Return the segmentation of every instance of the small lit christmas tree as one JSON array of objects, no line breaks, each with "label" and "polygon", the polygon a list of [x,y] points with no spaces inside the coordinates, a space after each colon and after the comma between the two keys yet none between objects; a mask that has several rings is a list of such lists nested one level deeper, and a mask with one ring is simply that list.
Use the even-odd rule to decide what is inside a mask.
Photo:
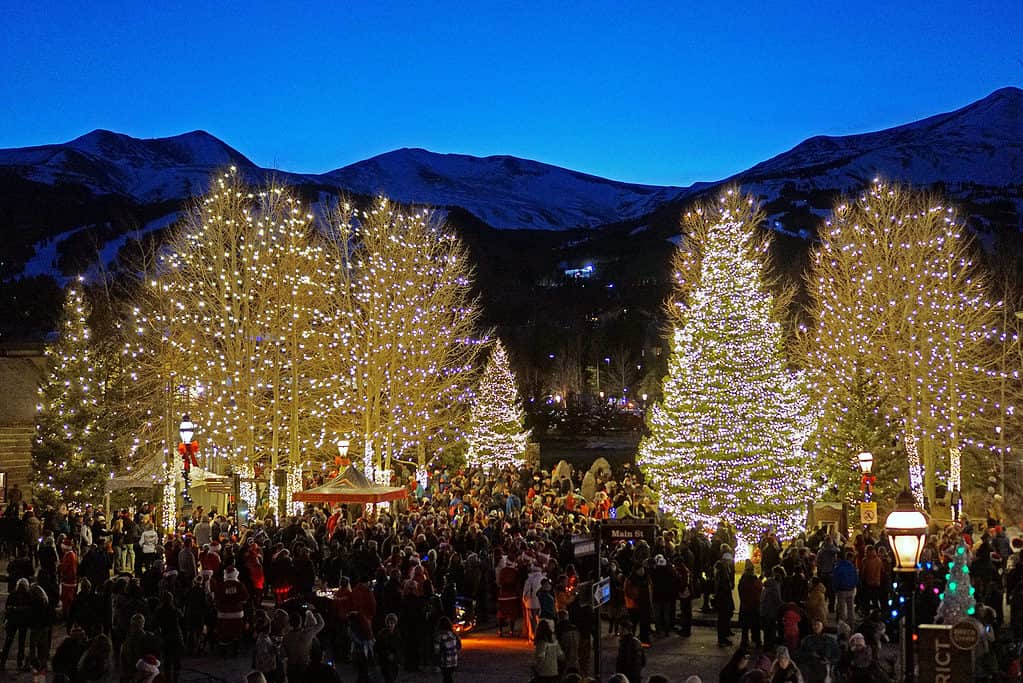
[{"label": "small lit christmas tree", "polygon": [[976,601],[974,597],[975,588],[972,587],[967,564],[967,555],[965,546],[961,543],[956,549],[947,574],[945,591],[941,595],[941,601],[936,614],[938,621],[944,624],[952,624],[962,619],[974,616],[976,609]]},{"label": "small lit christmas tree", "polygon": [[722,195],[719,203],[700,213],[688,238],[700,251],[699,264],[678,273],[678,302],[662,401],[651,409],[646,420],[650,433],[640,444],[638,460],[663,507],[688,526],[699,522],[712,527],[722,520],[732,523],[739,537],[749,542],[771,526],[785,539],[803,531],[807,505],[814,493],[815,464],[802,448],[815,423],[801,375],[786,366],[783,335],[774,300],[763,279],[757,235],[761,217],[751,199],[731,190]]},{"label": "small lit christmas tree", "polygon": [[67,288],[60,323],[58,340],[46,348],[47,374],[40,387],[36,439],[32,450],[34,498],[43,505],[94,503],[99,502],[104,494],[104,485],[110,471],[109,462],[110,440],[104,437],[98,426],[102,393],[102,373],[94,353],[88,320],[91,310],[84,292],[83,280],[80,276]]},{"label": "small lit christmas tree", "polygon": [[470,414],[470,421],[467,436],[470,445],[465,459],[470,466],[491,469],[521,465],[530,432],[523,427],[524,416],[514,375],[510,367],[506,351],[501,342],[497,340],[483,373]]}]

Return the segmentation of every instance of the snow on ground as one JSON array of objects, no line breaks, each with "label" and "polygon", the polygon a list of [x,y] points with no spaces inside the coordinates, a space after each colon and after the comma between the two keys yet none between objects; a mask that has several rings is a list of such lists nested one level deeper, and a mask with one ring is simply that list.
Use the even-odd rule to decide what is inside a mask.
[{"label": "snow on ground", "polygon": [[48,275],[57,278],[62,285],[66,278],[62,278],[57,267],[58,247],[60,243],[88,226],[78,226],[34,245],[35,255],[27,261],[21,277],[31,277]]},{"label": "snow on ground", "polygon": [[173,212],[147,223],[139,230],[123,234],[106,243],[100,251],[99,265],[110,266],[115,261],[120,250],[127,244],[130,239],[137,239],[146,234],[166,227],[174,223],[179,218],[180,212]]}]

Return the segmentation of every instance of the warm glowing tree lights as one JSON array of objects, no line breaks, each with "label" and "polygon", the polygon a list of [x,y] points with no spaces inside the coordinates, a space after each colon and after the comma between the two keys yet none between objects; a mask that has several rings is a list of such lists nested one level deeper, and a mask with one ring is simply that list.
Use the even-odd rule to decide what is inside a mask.
[{"label": "warm glowing tree lights", "polygon": [[47,373],[39,389],[37,431],[32,453],[34,496],[43,504],[67,503],[73,505],[99,502],[105,493],[105,482],[109,477],[113,465],[111,439],[103,428],[102,412],[104,408],[104,372],[96,353],[89,326],[90,307],[84,291],[84,280],[79,276],[66,290],[57,340],[45,350]]},{"label": "warm glowing tree lights", "polygon": [[479,384],[471,410],[467,435],[469,446],[465,459],[470,466],[491,469],[523,465],[529,433],[524,427],[524,413],[522,409],[515,376],[510,367],[507,353],[499,338],[494,344]]},{"label": "warm glowing tree lights", "polygon": [[751,200],[730,189],[713,205],[691,217],[689,238],[698,252],[691,268],[679,273],[678,293],[670,305],[679,307],[671,313],[674,326],[662,401],[650,410],[647,421],[651,434],[641,442],[638,461],[661,496],[661,505],[684,523],[714,525],[723,520],[733,523],[740,538],[753,542],[767,527],[774,527],[783,538],[802,532],[808,501],[813,497],[814,461],[801,449],[814,424],[800,375],[786,368],[782,326],[776,319],[775,301],[764,285],[756,231],[760,217]]},{"label": "warm glowing tree lights", "polygon": [[476,330],[479,308],[471,286],[472,271],[466,250],[459,239],[427,212],[409,210],[380,198],[365,212],[343,201],[329,219],[330,243],[336,265],[335,291],[328,308],[328,320],[317,339],[322,372],[319,382],[317,416],[324,422],[330,443],[349,437],[356,452],[361,448],[366,475],[376,482],[377,472],[394,470],[393,460],[414,464],[422,472],[445,444],[461,437],[461,429],[475,380],[475,362],[483,344]]},{"label": "warm glowing tree lights", "polygon": [[[815,401],[823,411],[814,440],[816,449],[832,473],[852,468],[855,453],[870,449],[893,474],[908,482],[920,506],[925,494],[933,502],[940,472],[950,480],[958,477],[963,446],[974,445],[974,454],[991,454],[1003,408],[997,398],[1003,371],[998,367],[1000,304],[989,300],[986,282],[972,262],[971,247],[954,212],[931,195],[876,181],[861,197],[838,205],[814,255],[811,285],[811,315],[816,326],[806,340]],[[900,437],[899,455],[892,454],[891,435]],[[845,489],[844,496],[852,499],[856,493]],[[960,482],[948,480],[950,490]]]},{"label": "warm glowing tree lights", "polygon": [[[362,450],[370,479],[393,469],[392,460],[424,467],[443,446],[458,438],[476,376],[475,362],[483,341],[474,329],[479,312],[471,287],[471,268],[461,242],[428,214],[403,208],[381,199],[365,212],[344,201],[317,221],[284,186],[251,189],[234,169],[218,178],[175,233],[137,299],[125,354],[138,379],[135,400],[146,406],[135,449],[172,458],[174,417],[188,411],[204,426],[199,461],[215,471],[267,472],[268,506],[278,511],[295,510],[288,500],[301,481],[301,463],[326,462],[342,435]],[[252,509],[255,487],[244,487]],[[284,485],[278,488],[273,477],[282,470]]]},{"label": "warm glowing tree lights", "polygon": [[[210,193],[200,201],[173,237],[135,312],[134,335],[127,348],[134,362],[143,367],[146,384],[157,390],[150,394],[152,420],[166,432],[176,413],[190,410],[203,424],[202,462],[217,470],[224,467],[210,460],[219,456],[236,468],[259,461],[274,469],[303,461],[323,431],[310,418],[311,400],[308,391],[318,367],[306,339],[320,322],[330,294],[330,273],[326,271],[322,240],[314,233],[313,218],[285,188],[272,185],[261,191],[252,190],[233,170],[214,180]],[[173,443],[173,434],[167,433],[165,443]]]}]

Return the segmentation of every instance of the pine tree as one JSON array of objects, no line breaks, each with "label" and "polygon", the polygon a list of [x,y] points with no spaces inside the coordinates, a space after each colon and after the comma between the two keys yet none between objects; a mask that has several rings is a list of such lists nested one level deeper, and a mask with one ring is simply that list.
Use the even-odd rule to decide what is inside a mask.
[{"label": "pine tree", "polygon": [[466,461],[470,466],[491,469],[522,465],[530,432],[524,428],[524,416],[515,377],[510,367],[506,351],[499,338],[495,343],[482,376],[471,408],[468,432],[469,449],[466,455]]},{"label": "pine tree", "polygon": [[949,570],[946,576],[946,584],[945,591],[941,595],[941,601],[936,614],[937,619],[944,624],[952,624],[964,618],[974,616],[976,609],[975,590],[972,586],[967,563],[966,546],[960,543],[956,549],[953,559],[949,563]]},{"label": "pine tree", "polygon": [[110,442],[99,426],[103,391],[102,380],[103,374],[95,354],[89,326],[90,306],[86,298],[83,279],[79,277],[67,287],[60,322],[59,335],[56,341],[45,349],[47,374],[40,386],[36,438],[32,449],[34,497],[41,505],[99,503],[105,493],[104,486],[110,471]]},{"label": "pine tree", "polygon": [[673,321],[672,348],[661,401],[648,412],[649,435],[641,442],[638,461],[656,491],[661,491],[661,505],[685,524],[731,522],[740,538],[753,540],[769,525],[788,538],[802,530],[807,502],[812,498],[814,464],[801,448],[814,423],[800,376],[786,368],[783,335],[774,296],[766,289],[758,254],[764,251],[756,232],[760,217],[751,200],[729,189],[718,203],[696,214],[689,237],[698,249],[698,264],[677,275],[677,290],[670,304],[669,318]]}]

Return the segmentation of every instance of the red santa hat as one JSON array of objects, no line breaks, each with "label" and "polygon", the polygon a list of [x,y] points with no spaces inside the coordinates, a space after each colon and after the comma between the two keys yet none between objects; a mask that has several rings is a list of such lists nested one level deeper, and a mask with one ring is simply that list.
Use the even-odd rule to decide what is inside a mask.
[{"label": "red santa hat", "polygon": [[138,660],[136,664],[136,671],[149,674],[158,674],[160,671],[160,662],[154,655],[148,654]]}]

